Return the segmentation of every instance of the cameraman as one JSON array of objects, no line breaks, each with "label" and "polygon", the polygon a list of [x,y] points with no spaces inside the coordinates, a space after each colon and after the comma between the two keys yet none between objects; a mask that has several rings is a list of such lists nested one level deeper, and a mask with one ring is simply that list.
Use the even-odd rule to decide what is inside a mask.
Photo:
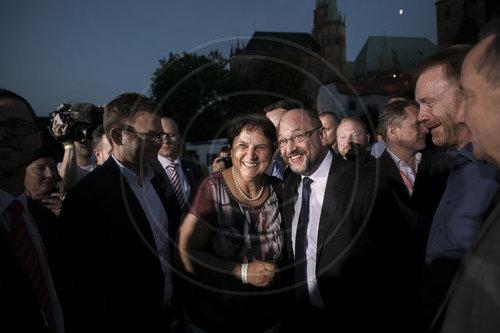
[{"label": "cameraman", "polygon": [[221,148],[219,152],[219,157],[215,158],[212,164],[212,173],[226,169],[232,166],[231,158],[230,153],[230,148],[227,146],[225,146]]},{"label": "cameraman", "polygon": [[52,133],[56,140],[61,141],[64,148],[64,154],[62,162],[58,164],[58,170],[63,182],[65,192],[69,191],[75,184],[87,174],[96,168],[96,162],[92,159],[93,153],[92,144],[90,140],[91,136],[91,132],[102,120],[101,110],[92,104],[88,103],[75,103],[73,106],[66,104],[61,105],[55,112],[52,121]]},{"label": "cameraman", "polygon": [[62,162],[58,164],[58,170],[64,184],[64,191],[66,192],[72,188],[78,181],[91,171],[95,169],[95,164],[92,160],[92,144],[87,138],[83,138],[78,141],[75,141],[71,138],[67,136],[68,124],[58,124],[53,121],[52,125],[52,129],[56,137],[66,137],[62,142],[64,149],[64,154]]}]

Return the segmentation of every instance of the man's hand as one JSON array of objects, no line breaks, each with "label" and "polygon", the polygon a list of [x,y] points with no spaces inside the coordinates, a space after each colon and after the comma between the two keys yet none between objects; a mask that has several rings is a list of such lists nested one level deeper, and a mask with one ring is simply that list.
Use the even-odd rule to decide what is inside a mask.
[{"label": "man's hand", "polygon": [[51,195],[47,197],[41,198],[41,203],[57,215],[59,215],[61,208],[65,195],[65,194],[60,192],[56,192],[51,194]]},{"label": "man's hand", "polygon": [[226,168],[223,157],[216,157],[218,158],[214,159],[212,166],[212,172],[215,172],[219,171],[227,169]]},{"label": "man's hand", "polygon": [[52,131],[54,135],[56,138],[61,137],[65,137],[63,144],[66,145],[70,144],[74,144],[74,140],[68,137],[67,136],[68,128],[68,124],[60,124],[54,119],[53,118],[52,125]]}]

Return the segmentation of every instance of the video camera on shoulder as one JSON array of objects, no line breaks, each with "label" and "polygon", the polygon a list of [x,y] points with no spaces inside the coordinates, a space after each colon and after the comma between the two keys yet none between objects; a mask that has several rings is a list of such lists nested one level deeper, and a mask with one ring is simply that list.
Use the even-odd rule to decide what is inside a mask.
[{"label": "video camera on shoulder", "polygon": [[[49,130],[52,136],[59,140],[63,141],[68,138],[69,138],[75,141],[79,141],[84,138],[91,140],[92,138],[92,133],[99,124],[102,124],[103,109],[90,103],[75,103],[74,105],[68,103],[64,104],[61,104],[56,110],[49,113],[49,116],[51,120],[51,125],[49,125]],[[61,125],[67,125],[68,129],[65,136],[60,136],[55,134],[52,129],[52,122]]]}]

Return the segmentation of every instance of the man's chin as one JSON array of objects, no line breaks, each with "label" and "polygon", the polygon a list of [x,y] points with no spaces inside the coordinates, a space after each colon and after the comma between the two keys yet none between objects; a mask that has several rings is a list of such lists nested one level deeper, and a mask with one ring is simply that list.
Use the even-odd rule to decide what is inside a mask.
[{"label": "man's chin", "polygon": [[296,164],[290,163],[288,164],[291,170],[295,173],[299,174],[303,174],[307,169],[307,163],[298,163]]}]

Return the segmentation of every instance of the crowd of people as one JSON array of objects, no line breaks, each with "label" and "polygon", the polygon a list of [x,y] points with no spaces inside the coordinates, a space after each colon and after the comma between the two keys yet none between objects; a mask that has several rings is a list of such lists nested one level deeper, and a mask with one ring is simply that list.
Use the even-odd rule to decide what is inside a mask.
[{"label": "crowd of people", "polygon": [[0,88],[0,326],[2,332],[353,332],[497,332],[500,328],[500,146],[498,135],[500,124],[500,30],[489,30],[476,45],[457,45],[441,51],[416,65],[414,95],[391,96],[380,109],[375,145],[363,120],[309,110],[293,100],[281,100],[256,113],[245,114],[230,120],[227,132],[228,147],[221,149],[210,173],[199,163],[183,156],[181,127],[154,100],[137,93],[122,93],[104,106],[98,126],[83,136],[68,136],[68,125],[54,120],[51,131],[65,153],[61,159],[43,140],[34,111],[25,97]]}]

